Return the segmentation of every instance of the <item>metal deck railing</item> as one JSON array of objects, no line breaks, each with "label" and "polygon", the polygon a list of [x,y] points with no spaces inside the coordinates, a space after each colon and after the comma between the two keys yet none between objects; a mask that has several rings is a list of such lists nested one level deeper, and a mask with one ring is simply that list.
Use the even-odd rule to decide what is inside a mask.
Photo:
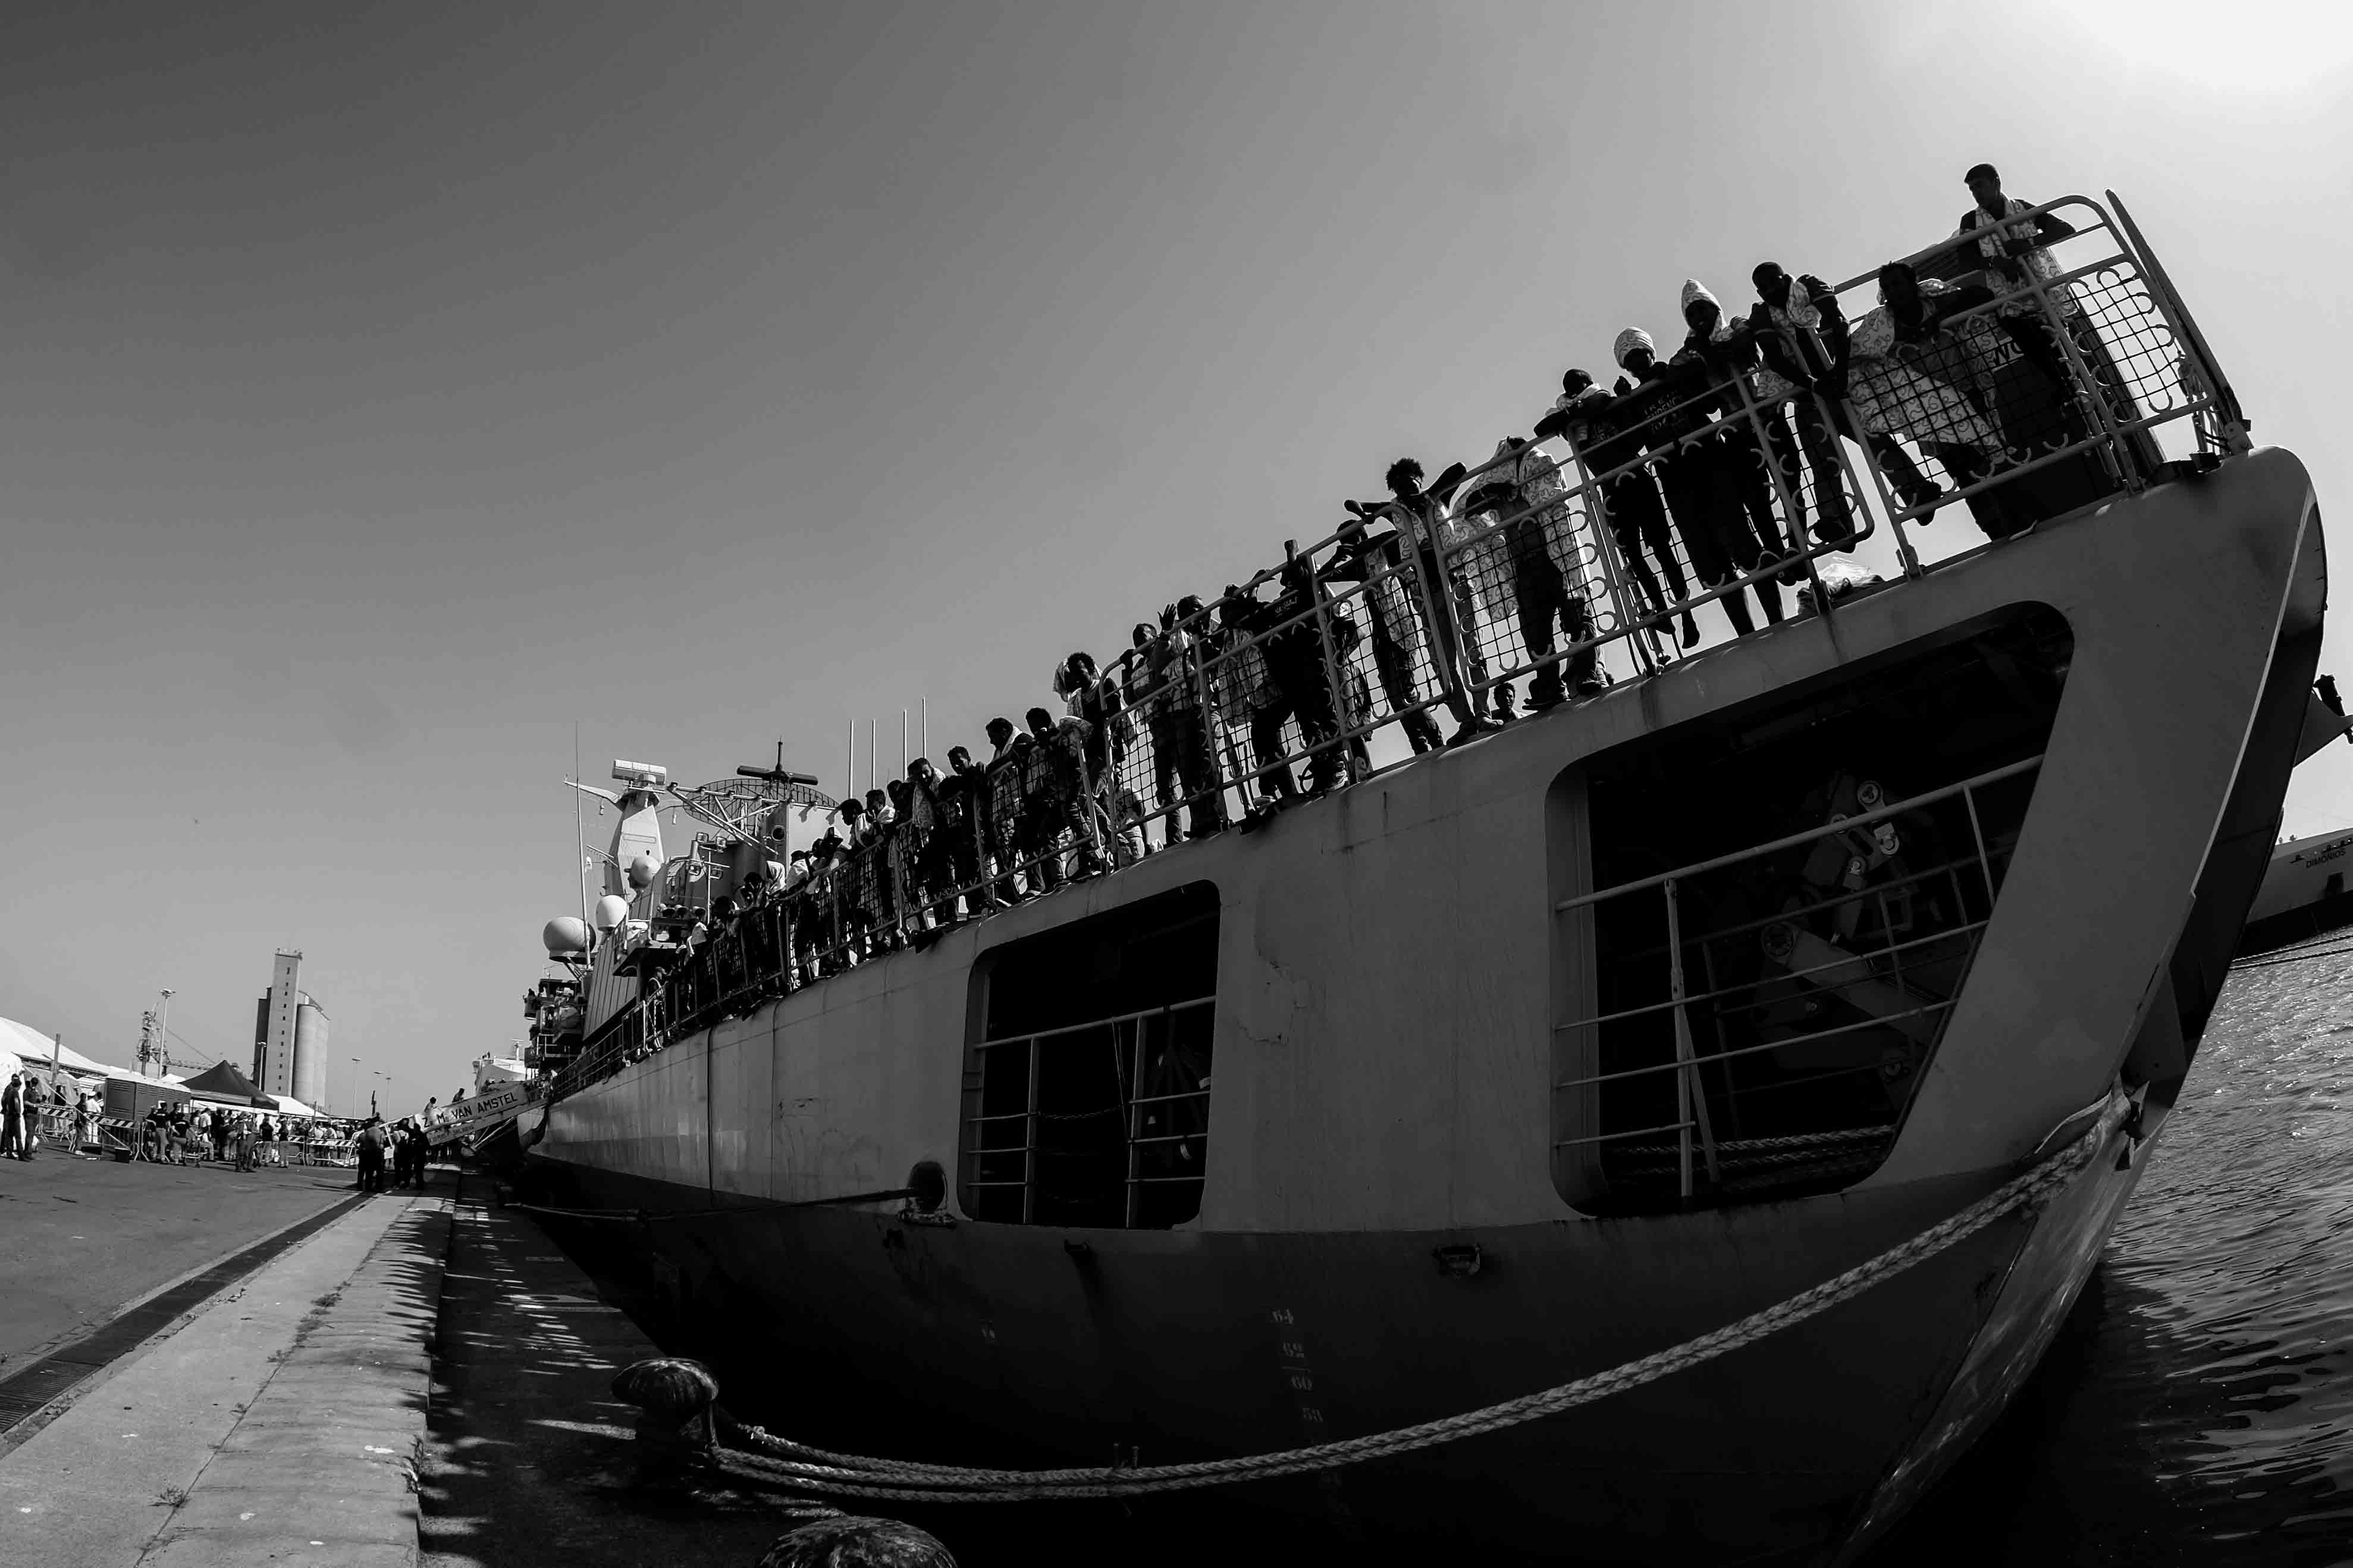
[{"label": "metal deck railing", "polygon": [[[1913,533],[1930,508],[1889,475],[1932,462],[1946,470],[1937,507],[1968,506],[1989,532],[2007,537],[2057,515],[2210,466],[2247,447],[2244,416],[2166,275],[2118,209],[2071,195],[2033,210],[2071,215],[2078,232],[2052,248],[2058,270],[1945,297],[1921,324],[1867,299],[1877,272],[1836,287],[1849,319],[1847,373],[1799,390],[1727,349],[1725,375],[1683,370],[1635,399],[1556,409],[1520,447],[1499,451],[1427,503],[1372,508],[1194,613],[1169,618],[1105,674],[1093,731],[1025,745],[922,798],[911,816],[847,850],[798,886],[757,889],[745,914],[713,920],[707,900],[683,922],[705,927],[637,1005],[594,1031],[555,1082],[562,1094],[676,1035],[927,938],[936,928],[1132,864],[1150,848],[1148,833],[1218,832],[1266,797],[1338,787],[1373,774],[1372,741],[1397,731],[1417,753],[1478,722],[1505,681],[1545,688],[1639,679],[1685,654],[1678,632],[1704,605],[1757,605],[1769,621],[1788,612],[1781,590],[1799,589],[1806,613],[1837,613],[1822,564],[1887,527],[1906,575],[1936,570]],[[1943,239],[1904,264],[1933,279],[1968,242]]]}]

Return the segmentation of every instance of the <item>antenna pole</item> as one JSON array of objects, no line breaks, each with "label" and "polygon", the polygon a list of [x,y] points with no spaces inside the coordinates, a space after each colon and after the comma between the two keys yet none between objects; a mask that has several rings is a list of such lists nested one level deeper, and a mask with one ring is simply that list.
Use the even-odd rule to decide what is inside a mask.
[{"label": "antenna pole", "polygon": [[855,732],[856,723],[854,717],[849,722],[849,731],[845,772],[845,798],[855,795],[854,767],[855,763]]},{"label": "antenna pole", "polygon": [[902,708],[902,754],[900,765],[900,776],[903,777],[911,759],[909,752],[909,710]]},{"label": "antenna pole", "polygon": [[921,699],[921,749],[918,754],[928,757],[930,749],[928,740],[928,700],[926,696]]},{"label": "antenna pole", "polygon": [[877,752],[878,748],[877,732],[878,721],[870,719],[869,723],[870,742],[869,754],[869,790],[877,787]]},{"label": "antenna pole", "polygon": [[[581,794],[576,788],[574,795],[575,809],[575,881],[579,900],[582,927],[593,947],[594,932],[588,927],[587,902],[586,895],[586,875],[587,861],[585,847],[585,829],[580,804]],[[581,777],[580,725],[575,718],[575,779]]]}]

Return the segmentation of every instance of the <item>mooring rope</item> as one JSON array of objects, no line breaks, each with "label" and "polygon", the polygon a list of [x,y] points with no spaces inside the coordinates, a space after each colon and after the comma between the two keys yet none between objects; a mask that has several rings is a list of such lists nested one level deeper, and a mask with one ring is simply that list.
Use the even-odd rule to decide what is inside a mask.
[{"label": "mooring rope", "polygon": [[1567,1411],[1690,1369],[1826,1311],[1950,1247],[2016,1209],[2039,1205],[2092,1162],[2133,1110],[2130,1100],[2117,1092],[2073,1142],[1970,1205],[1887,1251],[1792,1297],[1697,1338],[1610,1369],[1489,1406],[1390,1431],[1265,1454],[1173,1465],[1013,1470],[931,1465],[831,1452],[775,1436],[757,1426],[729,1422],[730,1435],[764,1452],[721,1447],[715,1460],[741,1474],[828,1495],[921,1502],[988,1502],[1123,1497],[1282,1477],[1335,1468],[1481,1436]]},{"label": "mooring rope", "polygon": [[[2353,945],[2341,945],[2316,951],[2306,949],[2261,953],[2236,961],[2229,967],[2233,971],[2262,968],[2316,959],[2353,955]],[[2333,939],[2340,933],[2331,933]]]}]

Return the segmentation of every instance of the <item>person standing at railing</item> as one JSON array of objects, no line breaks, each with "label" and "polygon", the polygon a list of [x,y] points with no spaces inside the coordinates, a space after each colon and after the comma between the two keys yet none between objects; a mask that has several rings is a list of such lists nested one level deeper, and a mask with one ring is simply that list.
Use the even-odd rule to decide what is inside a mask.
[{"label": "person standing at railing", "polygon": [[901,898],[898,793],[904,784],[892,780],[892,785],[868,791],[864,830],[866,902],[873,916],[878,943],[884,950],[895,950],[902,942],[901,924],[905,911]]},{"label": "person standing at railing", "polygon": [[1338,535],[1335,560],[1323,570],[1328,580],[1364,584],[1356,601],[1363,605],[1369,626],[1374,668],[1390,712],[1397,715],[1413,753],[1419,754],[1442,748],[1443,739],[1435,721],[1422,706],[1416,668],[1424,649],[1419,621],[1410,604],[1409,580],[1398,533],[1393,529],[1372,534],[1360,516],[1342,527]]},{"label": "person standing at railing", "polygon": [[959,744],[947,752],[948,771],[940,783],[937,797],[941,825],[938,835],[944,851],[950,885],[966,889],[965,913],[974,915],[998,903],[993,887],[984,881],[987,869],[987,819],[989,801],[987,774],[974,761],[968,749]]},{"label": "person standing at railing", "polygon": [[[1891,438],[1870,438],[1856,428],[1845,410],[1843,375],[1849,350],[1848,329],[1834,291],[1819,278],[1806,274],[1793,279],[1778,262],[1760,262],[1751,275],[1759,300],[1748,320],[1765,363],[1793,387],[1797,433],[1815,473],[1816,539],[1835,545],[1852,541],[1855,531],[1832,431],[1869,449],[1902,505],[1932,509],[1943,491],[1922,474],[1908,454]],[[1793,471],[1787,476],[1793,489],[1799,478]]]},{"label": "person standing at railing", "polygon": [[[1153,745],[1155,802],[1166,814],[1166,837],[1172,844],[1184,837],[1204,838],[1226,826],[1223,795],[1219,786],[1203,695],[1207,683],[1200,667],[1201,643],[1198,632],[1208,619],[1199,597],[1188,595],[1162,611],[1160,629],[1136,628],[1148,634],[1140,662],[1144,703]],[[1180,830],[1176,808],[1184,804],[1186,823]]]},{"label": "person standing at railing", "polygon": [[[1107,847],[1117,849],[1119,841],[1110,827],[1120,820],[1119,796],[1122,773],[1126,756],[1124,695],[1118,682],[1102,674],[1091,655],[1074,651],[1064,663],[1065,680],[1069,686],[1071,715],[1088,726],[1084,742],[1085,781],[1099,831],[1112,838]],[[1115,854],[1114,863],[1126,863]]]},{"label": "person standing at railing", "polygon": [[[1688,595],[1687,583],[1674,548],[1672,531],[1654,479],[1645,463],[1639,436],[1610,416],[1613,400],[1583,369],[1573,368],[1563,375],[1563,395],[1534,429],[1538,440],[1565,436],[1590,474],[1599,479],[1601,500],[1618,551],[1653,613],[1663,616]],[[1680,645],[1687,650],[1700,640],[1696,622],[1687,609],[1681,614]],[[1644,553],[1645,545],[1656,560],[1657,574]],[[1658,575],[1663,575],[1672,597],[1662,592]]]},{"label": "person standing at railing", "polygon": [[1268,759],[1253,755],[1254,721],[1259,710],[1273,705],[1275,698],[1262,647],[1251,630],[1255,608],[1244,588],[1229,584],[1212,605],[1214,623],[1203,633],[1202,648],[1219,731],[1225,737],[1229,779],[1239,793],[1245,815],[1255,809],[1254,783],[1264,793],[1260,771]]},{"label": "person standing at railing", "polygon": [[[1989,163],[1973,165],[1963,177],[1974,203],[1959,218],[1954,236],[1957,239],[1975,238],[1978,255],[2002,283],[2004,292],[2026,289],[2035,280],[2043,283],[2056,308],[2064,315],[2079,313],[2081,307],[2069,285],[2061,280],[2065,271],[2048,247],[2078,233],[2073,226],[2052,213],[2031,214],[2034,205],[2007,195],[2001,188],[2000,173]],[[2032,299],[2023,297],[2007,301],[1999,309],[2003,315],[2041,315]]]},{"label": "person standing at railing", "polygon": [[[1894,263],[1882,270],[1882,303],[1855,321],[1849,337],[1848,394],[1857,417],[1874,437],[1902,437],[1916,441],[1963,488],[1989,477],[2001,447],[1999,436],[1956,381],[1967,376],[1965,359],[1948,340],[1942,344],[1926,331],[1926,313],[1910,318],[1912,331],[1901,331],[1891,297],[1903,295],[1913,278],[1909,268]],[[1972,515],[1990,537],[2002,538],[2011,531],[1999,500],[1983,494],[1969,500]],[[1937,368],[1947,370],[1954,381],[1930,373]]]},{"label": "person standing at railing", "polygon": [[1581,696],[1599,693],[1596,649],[1588,646],[1568,658],[1567,669],[1554,660],[1556,623],[1567,647],[1591,641],[1593,630],[1585,593],[1570,593],[1567,577],[1554,555],[1555,544],[1572,552],[1576,544],[1556,463],[1516,435],[1499,442],[1494,461],[1468,481],[1461,509],[1490,508],[1505,550],[1526,660],[1536,667],[1529,695],[1529,708],[1539,712],[1562,704],[1571,690]]},{"label": "person standing at railing", "polygon": [[1422,607],[1429,622],[1441,689],[1459,727],[1449,743],[1464,742],[1493,727],[1472,701],[1470,689],[1485,685],[1488,673],[1479,645],[1478,604],[1467,576],[1442,560],[1445,508],[1467,471],[1461,463],[1451,464],[1428,490],[1423,489],[1424,468],[1416,460],[1407,457],[1391,464],[1383,479],[1393,499],[1388,502],[1345,501],[1346,510],[1364,519],[1384,511],[1397,518],[1420,582]]},{"label": "person standing at railing", "polygon": [[[1679,306],[1689,331],[1669,364],[1695,364],[1704,371],[1716,388],[1715,411],[1722,420],[1716,438],[1725,476],[1739,500],[1748,525],[1738,536],[1733,555],[1744,571],[1778,565],[1792,552],[1793,543],[1784,541],[1775,515],[1771,471],[1795,475],[1797,447],[1781,406],[1796,391],[1786,379],[1763,368],[1753,330],[1746,320],[1727,321],[1715,295],[1695,279],[1684,280]],[[1798,512],[1792,521],[1791,540],[1802,553],[1802,494],[1792,480],[1788,500]],[[1801,567],[1783,570],[1779,581],[1793,582],[1803,576]]]},{"label": "person standing at railing", "polygon": [[[1620,364],[1638,382],[1620,381],[1619,403],[1640,421],[1640,433],[1652,453],[1660,486],[1690,558],[1692,573],[1704,586],[1717,587],[1733,583],[1746,572],[1738,560],[1747,524],[1708,414],[1708,375],[1704,366],[1689,363],[1671,368],[1658,362],[1651,338],[1639,328],[1628,328],[1613,344]],[[1736,635],[1750,635],[1757,627],[1740,591],[1735,588],[1717,600]],[[1778,623],[1785,616],[1778,591],[1767,579],[1753,584],[1768,622]]]},{"label": "person standing at railing", "polygon": [[1295,552],[1286,544],[1287,560],[1278,574],[1279,596],[1263,609],[1263,647],[1280,711],[1275,721],[1275,743],[1279,753],[1281,725],[1286,718],[1297,724],[1307,759],[1307,785],[1312,795],[1326,793],[1341,782],[1344,752],[1337,739],[1341,725],[1335,684],[1345,672],[1327,668],[1327,658],[1340,660],[1334,626],[1341,619],[1324,606],[1310,556]]},{"label": "person standing at railing", "polygon": [[939,776],[928,758],[919,757],[909,763],[902,816],[902,845],[911,897],[918,924],[924,930],[954,919],[955,910],[945,896],[955,884],[948,856],[948,840],[943,829]]},{"label": "person standing at railing", "polygon": [[1103,840],[1106,826],[1092,766],[1097,726],[1087,719],[1070,714],[1057,720],[1048,710],[1034,707],[1025,715],[1045,764],[1041,788],[1045,807],[1045,846],[1054,849],[1050,861],[1059,875],[1060,836],[1070,835],[1075,876],[1093,876],[1104,869]]},{"label": "person standing at railing", "polygon": [[[1299,799],[1299,787],[1290,766],[1282,732],[1286,722],[1295,721],[1302,733],[1302,749],[1310,752],[1311,787],[1320,793],[1337,782],[1338,756],[1331,742],[1336,729],[1336,716],[1324,672],[1320,637],[1304,583],[1305,564],[1297,558],[1284,571],[1284,588],[1273,605],[1258,602],[1251,587],[1229,586],[1219,606],[1227,644],[1222,663],[1237,686],[1245,689],[1251,750],[1255,756],[1258,796],[1250,808],[1259,814]],[[1320,703],[1309,688],[1322,689]]]},{"label": "person standing at railing", "polygon": [[[1989,163],[1978,163],[1964,175],[1974,204],[1960,218],[1953,238],[1971,241],[1991,284],[2006,296],[1995,311],[2022,353],[2041,366],[2064,389],[2075,391],[2078,380],[2053,332],[2054,321],[2072,342],[2099,397],[2115,425],[2130,425],[2141,413],[2124,368],[2116,362],[2073,284],[2063,280],[2067,269],[2048,247],[2080,232],[2071,224],[2003,191],[1999,172]],[[2143,472],[2154,472],[2163,458],[2146,431],[2126,437],[2126,451]],[[2069,442],[2089,438],[2088,428],[2069,431],[2057,439]],[[2034,294],[2038,286],[2048,308]]]},{"label": "person standing at railing", "polygon": [[1022,868],[1022,847],[1025,842],[1023,758],[1016,742],[1019,740],[1011,722],[1001,716],[991,720],[985,730],[993,748],[993,756],[987,767],[987,787],[984,797],[989,858],[997,875],[997,897],[1008,905],[1037,890],[1035,873]]},{"label": "person standing at railing", "polygon": [[1057,797],[1055,758],[1039,742],[1038,715],[1044,714],[1047,732],[1051,735],[1052,715],[1044,709],[1031,709],[1025,716],[1026,730],[1014,738],[1010,755],[1018,771],[1020,806],[1015,831],[1016,850],[1032,894],[1049,893],[1060,888],[1067,881],[1060,837],[1068,814]]}]

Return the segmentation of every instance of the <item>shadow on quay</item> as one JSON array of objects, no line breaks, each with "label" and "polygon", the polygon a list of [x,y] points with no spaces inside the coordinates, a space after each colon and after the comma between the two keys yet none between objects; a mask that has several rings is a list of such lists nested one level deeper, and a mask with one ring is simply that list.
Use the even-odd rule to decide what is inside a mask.
[{"label": "shadow on quay", "polygon": [[496,1206],[491,1181],[471,1173],[461,1178],[436,1336],[437,1355],[425,1453],[419,1467],[421,1562],[428,1568],[629,1568],[694,1562],[753,1564],[772,1541],[797,1523],[776,1498],[710,1487],[666,1493],[635,1485],[634,1409],[612,1398],[608,1384],[622,1366],[660,1352],[619,1310],[610,1305],[528,1215]]}]

